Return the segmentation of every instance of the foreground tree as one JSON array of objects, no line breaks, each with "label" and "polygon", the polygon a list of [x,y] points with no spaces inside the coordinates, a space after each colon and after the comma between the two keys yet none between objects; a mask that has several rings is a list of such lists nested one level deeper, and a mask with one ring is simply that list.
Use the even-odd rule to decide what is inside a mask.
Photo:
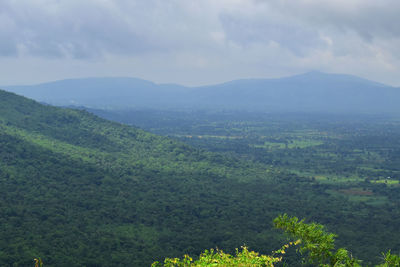
[{"label": "foreground tree", "polygon": [[[286,214],[274,218],[274,226],[285,231],[293,240],[278,250],[269,255],[262,255],[253,251],[249,251],[247,247],[243,247],[240,252],[237,248],[235,256],[225,253],[220,250],[207,250],[200,255],[198,260],[193,260],[189,255],[185,255],[183,259],[175,258],[166,258],[164,263],[154,262],[152,267],[163,266],[169,267],[188,266],[264,266],[271,267],[282,261],[286,249],[293,245],[298,245],[297,251],[304,256],[302,263],[308,263],[316,266],[327,267],[355,267],[362,266],[361,261],[353,257],[350,252],[343,248],[335,250],[334,243],[336,235],[325,231],[324,226],[316,223],[305,223],[304,220],[300,220],[296,217],[291,217]],[[393,255],[390,251],[383,255],[384,262],[377,267],[400,267],[400,255]]]}]

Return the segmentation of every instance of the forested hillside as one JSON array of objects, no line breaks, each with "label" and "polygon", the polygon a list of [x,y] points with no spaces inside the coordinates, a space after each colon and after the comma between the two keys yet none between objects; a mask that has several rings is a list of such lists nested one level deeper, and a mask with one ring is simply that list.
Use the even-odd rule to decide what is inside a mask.
[{"label": "forested hillside", "polygon": [[47,266],[145,266],[167,257],[180,257],[186,253],[197,255],[205,249],[216,247],[230,251],[245,244],[256,251],[267,254],[280,247],[284,238],[280,233],[272,229],[271,219],[284,212],[303,218],[313,219],[327,225],[329,229],[339,234],[338,243],[342,246],[350,246],[357,257],[369,262],[379,261],[381,251],[399,251],[399,232],[400,218],[398,202],[392,201],[379,206],[350,201],[340,196],[327,194],[324,187],[315,181],[300,178],[295,174],[279,169],[269,168],[260,162],[250,161],[224,154],[207,152],[173,140],[155,135],[136,128],[105,120],[86,112],[43,105],[11,93],[0,91],[0,218],[2,227],[0,231],[0,266],[30,266],[36,257],[41,257]]}]

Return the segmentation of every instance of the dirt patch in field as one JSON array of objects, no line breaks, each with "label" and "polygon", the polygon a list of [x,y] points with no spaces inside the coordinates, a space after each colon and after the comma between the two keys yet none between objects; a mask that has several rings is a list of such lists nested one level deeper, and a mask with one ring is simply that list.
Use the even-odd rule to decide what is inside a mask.
[{"label": "dirt patch in field", "polygon": [[364,190],[360,188],[351,188],[349,189],[343,189],[339,190],[339,192],[344,194],[351,195],[365,196],[369,196],[373,195],[373,192],[368,190]]}]

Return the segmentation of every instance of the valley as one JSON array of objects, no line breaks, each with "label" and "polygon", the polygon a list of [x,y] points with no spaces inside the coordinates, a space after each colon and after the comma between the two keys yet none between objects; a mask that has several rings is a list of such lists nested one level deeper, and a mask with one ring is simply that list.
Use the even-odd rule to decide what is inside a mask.
[{"label": "valley", "polygon": [[[353,116],[281,113],[187,111],[145,110],[107,110],[59,108],[43,104],[0,90],[0,158],[0,175],[2,203],[0,215],[4,228],[0,233],[1,246],[0,263],[5,264],[29,265],[33,258],[40,256],[48,266],[118,266],[125,265],[144,266],[168,257],[180,257],[184,254],[197,255],[206,249],[218,247],[229,253],[244,245],[253,250],[268,254],[285,243],[285,236],[272,227],[273,218],[284,213],[324,224],[329,230],[338,234],[337,242],[339,246],[351,248],[352,253],[367,264],[380,263],[381,251],[399,251],[400,195],[398,160],[400,126],[396,116],[358,115]],[[301,260],[294,251],[289,250],[284,262],[290,265]]]},{"label": "valley", "polygon": [[215,152],[225,153],[293,172],[306,178],[316,180],[323,183],[339,183],[360,182],[383,183],[390,185],[398,184],[400,173],[399,165],[400,145],[398,137],[400,136],[400,122],[395,116],[357,115],[352,116],[333,114],[300,114],[288,113],[282,114],[234,112],[205,113],[201,112],[184,112],[180,113],[167,111],[147,110],[147,115],[142,111],[118,111],[90,110],[100,116],[125,123],[137,125],[146,130],[184,142],[193,146]]},{"label": "valley", "polygon": [[[399,188],[400,122],[396,116],[380,115],[301,114],[286,113],[280,114],[245,112],[208,112],[202,111],[184,112],[152,110],[134,110],[118,111],[90,110],[95,113],[106,118],[139,126],[143,129],[178,140],[198,148],[234,158],[238,161],[250,162],[263,167],[266,173],[273,173],[278,176],[294,175],[296,181],[307,185],[307,190],[316,190],[308,196],[310,201],[319,201],[321,208],[331,197],[345,200],[353,205],[370,209],[388,209],[396,215],[400,203]],[[331,214],[341,214],[342,207],[332,207]],[[301,207],[311,212],[306,217],[321,213],[315,210],[311,211],[306,207]],[[370,220],[370,216],[358,218],[362,224]],[[349,213],[356,217],[360,214],[354,210]],[[340,242],[342,232],[338,230]],[[281,180],[285,185],[288,181]],[[335,229],[341,228],[336,224]]]}]

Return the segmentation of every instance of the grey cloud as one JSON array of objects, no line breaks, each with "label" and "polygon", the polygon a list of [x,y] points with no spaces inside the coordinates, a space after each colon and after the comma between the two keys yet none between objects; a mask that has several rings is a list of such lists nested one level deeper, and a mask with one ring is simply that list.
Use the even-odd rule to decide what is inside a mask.
[{"label": "grey cloud", "polygon": [[[43,0],[18,2],[10,0],[3,0],[0,4],[0,14],[15,25],[9,45],[13,46],[11,50],[36,56],[53,57],[91,58],[109,54],[118,54],[133,55],[151,52],[170,52],[184,49],[195,50],[210,46],[210,27],[214,28],[212,16],[206,2],[147,0],[137,0],[103,1],[87,0],[83,1],[73,0],[58,1],[54,0]],[[3,56],[10,53],[3,49]],[[5,32],[0,27],[0,36]]]},{"label": "grey cloud", "polygon": [[351,1],[339,0],[335,1],[317,0],[311,0],[307,1],[303,0],[293,1],[269,1],[257,0],[258,4],[265,4],[279,12],[288,16],[293,17],[304,22],[308,22],[309,26],[322,28],[327,27],[334,28],[343,31],[353,31],[366,40],[371,41],[375,38],[400,38],[400,18],[399,14],[400,10],[400,1],[394,0],[384,0],[380,1],[370,0],[357,0]]},{"label": "grey cloud", "polygon": [[[321,38],[321,33],[333,39],[339,35],[338,31],[354,31],[365,40],[372,41],[378,38],[396,38],[400,36],[400,18],[397,14],[400,9],[400,2],[396,0],[381,1],[389,4],[377,4],[374,0],[336,1],[310,0],[286,1],[272,1],[254,0],[253,4],[247,1],[220,1],[220,5],[210,0],[196,1],[184,1],[180,0],[166,1],[155,0],[85,1],[72,0],[64,1],[47,1],[43,0],[18,2],[10,0],[3,0],[0,4],[0,22],[5,21],[12,26],[7,29],[0,26],[0,37],[4,40],[0,46],[0,55],[14,55],[21,53],[38,56],[51,57],[93,58],[108,54],[122,54],[131,55],[150,52],[167,52],[185,50],[218,49],[209,36],[215,31],[222,31],[227,40],[245,47],[254,43],[265,43],[274,42],[298,56],[303,57],[317,49],[327,49],[326,39]],[[249,12],[242,12],[241,7],[255,9]]]},{"label": "grey cloud", "polygon": [[[400,36],[400,15],[400,1],[396,0],[252,0],[167,0],[23,0],[0,0],[0,56],[3,63],[8,62],[0,67],[4,77],[14,77],[13,72],[23,69],[28,80],[40,76],[42,81],[63,77],[106,75],[138,76],[160,82],[205,83],[245,77],[266,77],[288,75],[315,69],[331,72],[346,72],[377,79],[396,81],[400,68],[399,50]],[[35,68],[40,63],[41,69]]]},{"label": "grey cloud", "polygon": [[317,31],[306,28],[299,25],[287,23],[283,21],[278,21],[270,20],[267,15],[264,19],[243,18],[232,15],[224,14],[220,16],[221,23],[228,39],[243,45],[262,42],[263,43],[275,42],[284,48],[288,49],[298,56],[303,56],[317,48],[323,48],[326,44],[320,37]]},{"label": "grey cloud", "polygon": [[[15,54],[17,51],[37,56],[56,57],[90,58],[100,56],[105,53],[121,53],[132,54],[163,49],[162,45],[154,42],[144,34],[135,30],[129,20],[131,16],[137,15],[143,10],[138,10],[132,14],[113,4],[104,5],[98,4],[94,1],[83,2],[79,1],[73,1],[55,2],[54,7],[38,6],[33,3],[24,5],[11,1],[6,0],[1,7],[1,17],[15,25],[15,29],[10,33],[2,29],[0,33],[2,40],[8,40],[6,48],[0,50],[3,55]],[[6,34],[12,35],[14,38],[7,38]],[[140,21],[141,17],[136,17]]]},{"label": "grey cloud", "polygon": [[15,40],[14,33],[16,29],[14,22],[7,16],[2,12],[1,11],[2,10],[4,10],[0,3],[0,56],[1,55],[16,56],[18,52]]},{"label": "grey cloud", "polygon": [[6,34],[1,34],[0,32],[0,40],[2,40],[0,44],[0,55],[7,56],[17,56],[18,52],[17,48],[15,44],[12,40],[11,37]]}]

